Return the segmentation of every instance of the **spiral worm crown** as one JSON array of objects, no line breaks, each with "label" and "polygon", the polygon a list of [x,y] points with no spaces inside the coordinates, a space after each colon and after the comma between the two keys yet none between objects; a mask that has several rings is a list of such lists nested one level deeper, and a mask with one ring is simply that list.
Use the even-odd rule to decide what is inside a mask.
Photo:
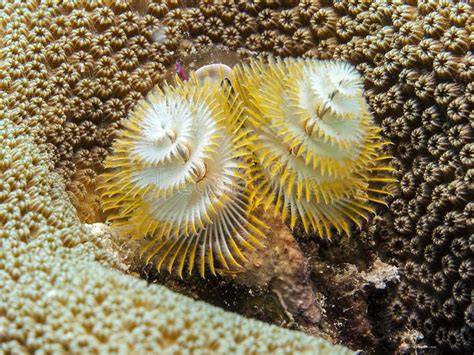
[{"label": "spiral worm crown", "polygon": [[249,200],[246,184],[249,167],[248,131],[240,126],[241,104],[230,96],[230,90],[210,80],[198,81],[195,77],[188,82],[180,82],[174,87],[167,86],[162,90],[155,90],[133,110],[113,148],[113,153],[106,160],[103,188],[104,209],[110,211],[110,219],[123,235],[131,235],[134,239],[147,237],[141,254],[147,256],[147,262],[156,257],[158,271],[165,263],[170,273],[175,265],[181,277],[187,259],[189,274],[198,265],[200,274],[204,277],[206,264],[214,275],[216,270],[216,261],[223,269],[239,269],[246,260],[244,251],[261,245],[259,239],[263,237],[261,230],[264,226],[252,213],[253,206]]},{"label": "spiral worm crown", "polygon": [[380,150],[384,144],[374,123],[363,95],[363,87],[360,75],[352,66],[344,62],[295,59],[276,60],[270,59],[269,63],[260,61],[235,69],[232,84],[244,101],[247,109],[247,124],[255,133],[253,148],[257,168],[252,199],[267,207],[274,202],[285,220],[289,217],[291,228],[300,219],[306,232],[316,231],[320,236],[330,237],[332,227],[349,235],[351,221],[360,226],[360,219],[367,219],[368,213],[375,212],[368,202],[384,203],[380,197],[389,193],[377,185],[393,180],[387,174],[391,169],[386,162],[390,157],[381,155]]}]

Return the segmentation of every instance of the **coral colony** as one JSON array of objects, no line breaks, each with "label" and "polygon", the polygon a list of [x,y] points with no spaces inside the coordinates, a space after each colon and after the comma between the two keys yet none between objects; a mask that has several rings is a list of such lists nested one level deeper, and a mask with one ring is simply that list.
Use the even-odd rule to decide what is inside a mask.
[{"label": "coral colony", "polygon": [[[152,350],[189,345],[191,350],[227,352],[235,346],[240,351],[271,353],[283,346],[278,340],[287,338],[287,352],[301,352],[302,338],[275,328],[263,328],[248,320],[237,319],[226,328],[215,310],[203,310],[202,322],[189,321],[192,341],[183,332],[178,340],[165,319],[187,321],[199,304],[185,306],[181,297],[172,311],[160,307],[159,286],[145,287],[132,277],[108,272],[98,262],[88,262],[81,268],[76,260],[100,260],[94,254],[103,247],[85,231],[84,224],[104,221],[100,197],[96,192],[112,142],[133,107],[165,79],[177,60],[198,56],[203,62],[227,61],[209,57],[209,50],[231,53],[239,60],[271,56],[342,60],[355,66],[364,83],[364,94],[375,122],[382,128],[381,135],[394,143],[383,148],[391,160],[397,182],[389,187],[394,196],[385,198],[389,206],[380,215],[343,242],[370,241],[370,255],[392,264],[398,271],[400,281],[388,287],[379,313],[356,312],[370,321],[376,342],[403,353],[399,346],[409,346],[414,353],[420,345],[446,353],[473,353],[474,331],[472,292],[474,280],[473,236],[474,216],[473,188],[474,148],[472,128],[474,95],[473,6],[469,1],[445,0],[402,1],[328,0],[207,0],[203,1],[131,0],[41,0],[30,1],[0,0],[0,233],[3,244],[0,251],[0,282],[8,289],[6,307],[0,302],[1,347],[8,353],[45,352],[140,352],[140,343]],[[281,128],[251,135],[252,169],[262,177],[258,186],[247,172],[248,183],[259,190],[248,195],[250,205],[282,202],[277,214],[286,213],[289,226],[297,211],[294,234],[302,243],[303,215],[309,230],[328,235],[325,225],[335,231],[350,220],[344,212],[312,221],[297,206],[319,203],[315,200],[298,202],[298,186],[305,187],[303,176],[290,175],[290,165],[307,157],[298,145],[304,136],[295,136],[292,157],[276,156],[274,142],[268,152],[277,157],[270,167],[257,164],[263,153],[262,134],[272,138]],[[246,95],[237,75],[231,83],[246,112],[240,116],[241,128],[266,127],[263,121],[275,120],[260,103],[274,98]],[[378,190],[376,177],[386,178],[381,170],[375,173],[370,164],[351,177],[359,186],[366,177],[370,188]],[[314,139],[321,131],[321,124],[298,122]],[[380,199],[377,192],[361,189],[363,205],[367,206],[367,197]],[[264,79],[273,69],[252,64]],[[63,276],[67,273],[75,285],[64,290]],[[289,174],[274,180],[265,177],[274,171]],[[368,211],[358,208],[350,214],[358,220]],[[311,251],[309,258],[326,262],[324,255]],[[64,292],[54,302],[50,296],[60,287]],[[171,250],[161,267],[167,268],[175,250]],[[336,141],[324,143],[334,151],[340,150]],[[182,254],[178,253],[173,265],[178,272]],[[356,336],[344,314],[343,326]],[[419,334],[416,341],[406,342],[406,335]],[[91,324],[101,330],[98,338],[94,338]],[[318,166],[304,162],[307,170],[319,170]],[[96,302],[90,300],[92,292],[99,291]],[[120,284],[111,284],[111,277],[121,278]],[[154,237],[135,236],[146,243]],[[157,253],[157,265],[167,247]],[[214,261],[220,264],[218,252],[213,251]],[[142,313],[143,298],[150,307]],[[244,267],[246,263],[234,255],[234,259]],[[328,185],[337,186],[333,175]],[[90,273],[91,267],[105,272]],[[132,313],[135,327],[128,321]],[[146,250],[151,253],[159,243]],[[202,262],[197,252],[195,262]]]},{"label": "coral colony", "polygon": [[107,172],[104,176],[104,210],[112,210],[109,219],[125,235],[147,239],[141,253],[147,255],[147,263],[156,255],[158,271],[166,264],[170,273],[175,266],[180,277],[187,261],[189,274],[198,265],[199,273],[204,276],[206,263],[214,275],[216,262],[225,270],[240,268],[246,263],[245,250],[261,246],[266,227],[256,216],[255,211],[260,207],[267,209],[274,203],[284,220],[289,219],[292,229],[301,220],[306,231],[316,231],[319,235],[329,237],[333,228],[349,235],[351,221],[360,226],[360,218],[367,219],[367,214],[374,211],[368,202],[384,202],[375,194],[389,194],[372,184],[393,180],[380,174],[391,169],[383,163],[390,157],[381,155],[380,148],[385,144],[381,139],[369,113],[363,94],[361,77],[351,65],[343,62],[308,60],[264,61],[237,67],[233,80],[235,95],[223,80],[224,87],[214,80],[192,80],[154,91],[134,109],[113,147],[113,153],[106,160]]},{"label": "coral colony", "polygon": [[[314,353],[349,354],[353,353],[341,345],[334,345],[322,339],[243,317],[171,291],[162,285],[150,285],[144,280],[139,280],[117,270],[115,262],[100,244],[99,239],[85,236],[85,228],[76,216],[74,208],[67,197],[60,179],[51,166],[49,157],[43,153],[24,129],[6,119],[0,121],[0,140],[6,144],[0,149],[0,173],[5,178],[5,184],[11,184],[14,193],[6,197],[4,184],[0,185],[0,223],[4,228],[0,228],[0,283],[2,287],[0,307],[0,348],[2,354],[49,353],[96,354],[137,353],[141,354],[164,353],[253,353],[273,353],[278,349],[285,349],[285,353],[309,354]],[[24,223],[22,228],[17,228],[22,214]],[[25,202],[25,195],[32,197],[29,204]]]}]

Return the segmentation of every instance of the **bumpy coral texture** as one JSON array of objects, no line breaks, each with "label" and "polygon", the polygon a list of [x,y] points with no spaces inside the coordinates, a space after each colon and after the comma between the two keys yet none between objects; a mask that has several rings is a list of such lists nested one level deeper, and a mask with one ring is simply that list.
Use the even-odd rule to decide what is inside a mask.
[{"label": "bumpy coral texture", "polygon": [[[0,116],[22,124],[42,150],[50,152],[56,169],[66,180],[68,190],[83,220],[93,221],[101,217],[99,209],[81,206],[97,206],[94,193],[97,173],[103,169],[103,162],[120,121],[134,104],[160,80],[164,68],[173,63],[178,49],[186,51],[212,44],[221,44],[243,55],[270,54],[282,56],[308,56],[322,59],[341,58],[355,64],[364,77],[368,102],[385,135],[395,143],[390,149],[398,174],[397,195],[383,219],[386,223],[370,229],[374,238],[381,240],[386,255],[402,268],[402,280],[396,298],[389,308],[389,320],[392,325],[406,327],[406,322],[423,333],[428,341],[444,349],[471,351],[473,344],[473,310],[470,292],[473,287],[473,253],[468,233],[473,226],[472,180],[474,163],[472,139],[473,56],[472,51],[472,6],[466,2],[440,0],[371,2],[346,0],[207,1],[200,7],[192,0],[186,6],[173,1],[64,1],[46,0],[23,2],[4,1],[0,3]],[[44,219],[52,219],[46,207],[29,202],[29,196],[36,196],[34,185],[28,196],[9,193],[15,185],[27,178],[26,170],[22,178],[1,179],[0,198],[26,202],[11,204],[5,216],[24,215],[17,209],[23,204],[24,212],[40,208]],[[26,219],[9,218],[11,227],[1,229],[27,240],[38,233],[28,233]],[[57,214],[56,223],[63,223],[63,216]]]},{"label": "bumpy coral texture", "polygon": [[270,353],[276,351],[287,353],[350,353],[347,349],[310,336],[246,319],[174,293],[161,286],[148,286],[146,282],[132,278],[110,268],[113,262],[100,246],[99,241],[90,237],[82,226],[64,192],[64,185],[48,162],[48,156],[41,152],[26,132],[8,119],[0,122],[0,137],[3,141],[0,174],[4,191],[9,188],[8,194],[3,194],[0,206],[0,282],[2,286],[0,309],[0,340],[2,352],[15,354],[39,351],[57,353],[112,353],[123,352],[154,353],[158,352],[237,353]]}]

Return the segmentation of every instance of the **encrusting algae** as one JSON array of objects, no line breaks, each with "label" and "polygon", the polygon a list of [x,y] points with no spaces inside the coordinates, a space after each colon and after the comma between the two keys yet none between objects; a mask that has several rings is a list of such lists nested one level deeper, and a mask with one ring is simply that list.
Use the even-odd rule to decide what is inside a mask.
[{"label": "encrusting algae", "polygon": [[[356,66],[364,81],[366,99],[384,138],[395,143],[384,147],[385,154],[393,156],[396,178],[394,197],[388,200],[389,208],[361,228],[381,257],[399,267],[401,280],[383,310],[385,319],[376,326],[382,338],[398,343],[391,335],[408,328],[420,331],[426,343],[445,351],[472,352],[474,341],[471,292],[474,280],[471,230],[473,226],[472,180],[474,164],[472,139],[474,59],[472,52],[473,5],[463,1],[357,1],[349,0],[205,1],[205,7],[196,1],[4,1],[0,3],[0,116],[6,145],[17,146],[18,134],[13,136],[13,127],[33,140],[27,145],[40,150],[24,163],[18,163],[31,149],[1,156],[0,198],[2,243],[1,274],[6,280],[2,284],[17,287],[26,270],[20,258],[37,245],[37,250],[64,246],[75,248],[90,240],[75,217],[88,222],[103,220],[96,188],[103,164],[122,121],[136,103],[149,93],[176,61],[211,45],[234,52],[243,59],[257,55],[300,56],[321,59],[342,59]],[[0,319],[7,324],[8,345],[31,351],[38,347],[24,330],[39,324],[42,330],[74,328],[78,335],[90,328],[90,322],[82,328],[73,327],[74,315],[50,326],[40,312],[19,318],[12,307],[8,314],[2,309]],[[43,293],[30,290],[55,285],[53,281],[34,282],[23,276],[24,282],[12,299],[37,304]],[[114,302],[111,318],[124,314],[135,306],[122,311]],[[70,291],[80,299],[86,297],[79,286]],[[44,172],[54,169],[56,175],[43,180]],[[47,154],[47,162],[34,163],[42,153]],[[40,188],[40,181],[55,187],[51,190]],[[76,253],[88,259],[89,253],[80,248]],[[120,276],[126,286],[134,283],[128,277]],[[71,208],[64,191],[68,193],[77,211]],[[55,338],[68,342],[67,337],[55,332]],[[65,187],[58,185],[56,176],[63,177]],[[132,293],[146,294],[141,286]],[[162,33],[160,41],[154,41],[155,33]],[[144,343],[157,343],[147,335]],[[75,228],[65,228],[73,219]],[[68,309],[72,309],[74,301],[67,301]],[[84,269],[99,267],[95,262]],[[106,344],[121,342],[115,338]]]}]

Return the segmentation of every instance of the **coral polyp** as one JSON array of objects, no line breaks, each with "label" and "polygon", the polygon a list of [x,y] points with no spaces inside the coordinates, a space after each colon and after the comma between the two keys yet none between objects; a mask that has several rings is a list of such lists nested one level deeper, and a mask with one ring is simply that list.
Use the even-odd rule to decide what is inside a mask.
[{"label": "coral polyp", "polygon": [[211,80],[199,80],[194,76],[190,81],[154,90],[146,99],[141,101],[131,113],[113,146],[113,152],[107,159],[102,188],[104,209],[109,212],[109,219],[122,235],[146,239],[142,251],[148,262],[155,258],[159,271],[164,264],[171,273],[174,267],[181,276],[187,260],[189,275],[196,266],[203,277],[207,264],[212,274],[216,274],[216,264],[223,269],[239,269],[246,260],[244,251],[261,245],[263,224],[252,213],[253,207],[249,199],[246,174],[250,170],[248,130],[240,128],[241,104],[230,96],[230,90]]},{"label": "coral polyp", "polygon": [[350,222],[360,226],[362,220],[374,211],[369,202],[383,203],[383,195],[390,194],[379,185],[393,180],[387,175],[391,169],[386,162],[391,158],[380,153],[384,143],[379,134],[379,129],[375,125],[363,95],[363,87],[360,75],[350,64],[338,61],[324,61],[296,59],[277,60],[271,59],[267,64],[261,60],[246,66],[241,66],[234,70],[232,84],[245,103],[247,115],[246,123],[255,133],[253,149],[257,170],[252,198],[258,204],[268,207],[274,202],[284,220],[289,219],[292,229],[300,219],[306,232],[316,232],[321,236],[330,237],[332,229],[350,234]]}]

